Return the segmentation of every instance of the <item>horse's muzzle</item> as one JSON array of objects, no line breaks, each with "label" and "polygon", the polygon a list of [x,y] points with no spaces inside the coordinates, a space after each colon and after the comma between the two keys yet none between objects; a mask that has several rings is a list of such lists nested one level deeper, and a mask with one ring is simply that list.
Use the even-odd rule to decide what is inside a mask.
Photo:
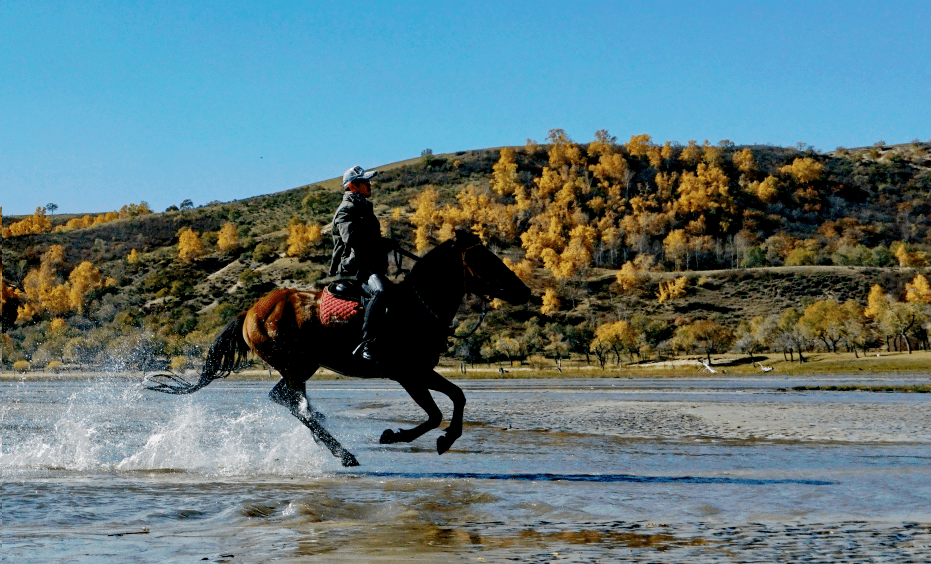
[{"label": "horse's muzzle", "polygon": [[513,305],[521,305],[527,303],[531,296],[531,291],[527,286],[523,285],[518,288],[502,288],[497,292],[495,297],[499,298]]}]

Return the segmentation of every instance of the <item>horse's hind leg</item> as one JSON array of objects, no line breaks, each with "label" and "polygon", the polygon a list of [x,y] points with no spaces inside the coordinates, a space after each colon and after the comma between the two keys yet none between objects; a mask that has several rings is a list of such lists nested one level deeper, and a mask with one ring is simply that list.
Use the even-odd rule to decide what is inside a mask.
[{"label": "horse's hind leg", "polygon": [[[306,380],[298,380],[299,384],[285,372],[283,377],[269,393],[269,398],[276,403],[285,407],[312,432],[315,441],[327,447],[333,455],[341,461],[342,465],[347,467],[360,465],[357,459],[347,450],[322,426],[321,422],[324,418],[322,414],[311,407],[306,395]],[[316,369],[308,371],[312,375]]]}]

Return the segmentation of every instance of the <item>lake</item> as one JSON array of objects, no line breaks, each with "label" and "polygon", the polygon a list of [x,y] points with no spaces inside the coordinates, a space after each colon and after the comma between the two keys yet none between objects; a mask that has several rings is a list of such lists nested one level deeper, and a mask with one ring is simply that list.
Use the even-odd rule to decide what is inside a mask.
[{"label": "lake", "polygon": [[[311,381],[307,388],[315,407],[327,415],[326,426],[360,460],[361,467],[345,469],[285,409],[266,400],[273,382],[219,381],[191,396],[171,396],[143,390],[138,380],[116,377],[55,381],[2,381],[2,556],[12,562],[500,562],[605,562],[622,560],[650,562],[868,561],[918,562],[931,560],[931,394],[790,391],[796,385],[856,383],[881,384],[927,384],[928,375],[788,378],[769,376],[735,378],[516,380],[459,380],[467,396],[464,433],[448,454],[435,453],[436,430],[409,445],[379,445],[378,438],[385,428],[409,427],[423,420],[422,412],[396,383],[384,380]],[[447,417],[452,407],[445,397],[436,397]]]}]

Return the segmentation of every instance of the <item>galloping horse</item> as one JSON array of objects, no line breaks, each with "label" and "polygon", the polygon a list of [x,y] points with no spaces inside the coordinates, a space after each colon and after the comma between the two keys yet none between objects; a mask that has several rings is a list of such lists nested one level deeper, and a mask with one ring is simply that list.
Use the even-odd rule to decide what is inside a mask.
[{"label": "galloping horse", "polygon": [[413,428],[399,431],[385,430],[380,439],[381,444],[413,441],[442,423],[442,414],[430,394],[431,390],[445,394],[452,400],[454,409],[449,426],[437,440],[437,453],[445,453],[461,434],[465,398],[461,389],[433,370],[445,348],[451,322],[465,295],[471,293],[488,299],[499,298],[513,304],[525,304],[530,298],[530,289],[470,232],[458,231],[455,238],[437,246],[420,259],[404,280],[395,287],[384,322],[386,336],[378,339],[386,351],[394,351],[394,356],[376,364],[351,355],[360,338],[361,322],[327,327],[320,321],[319,311],[322,292],[276,289],[260,299],[246,312],[238,316],[224,329],[211,346],[199,381],[193,385],[171,374],[152,375],[148,379],[148,389],[174,394],[190,394],[242,366],[250,350],[280,373],[282,377],[269,394],[271,400],[285,407],[311,431],[316,441],[325,445],[344,466],[357,466],[359,462],[322,425],[323,416],[311,406],[306,394],[306,382],[321,365],[342,375],[366,378],[387,378],[397,381],[427,414],[427,420]]}]

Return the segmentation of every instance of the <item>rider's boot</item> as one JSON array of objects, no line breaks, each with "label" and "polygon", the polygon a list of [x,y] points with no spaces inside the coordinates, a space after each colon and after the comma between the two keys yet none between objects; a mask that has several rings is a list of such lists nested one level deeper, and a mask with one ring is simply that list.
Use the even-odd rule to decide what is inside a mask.
[{"label": "rider's boot", "polygon": [[379,292],[376,296],[367,303],[365,308],[362,332],[362,341],[352,353],[369,362],[376,362],[379,360],[375,336],[377,332],[379,324],[385,312],[384,301],[385,292]]}]

